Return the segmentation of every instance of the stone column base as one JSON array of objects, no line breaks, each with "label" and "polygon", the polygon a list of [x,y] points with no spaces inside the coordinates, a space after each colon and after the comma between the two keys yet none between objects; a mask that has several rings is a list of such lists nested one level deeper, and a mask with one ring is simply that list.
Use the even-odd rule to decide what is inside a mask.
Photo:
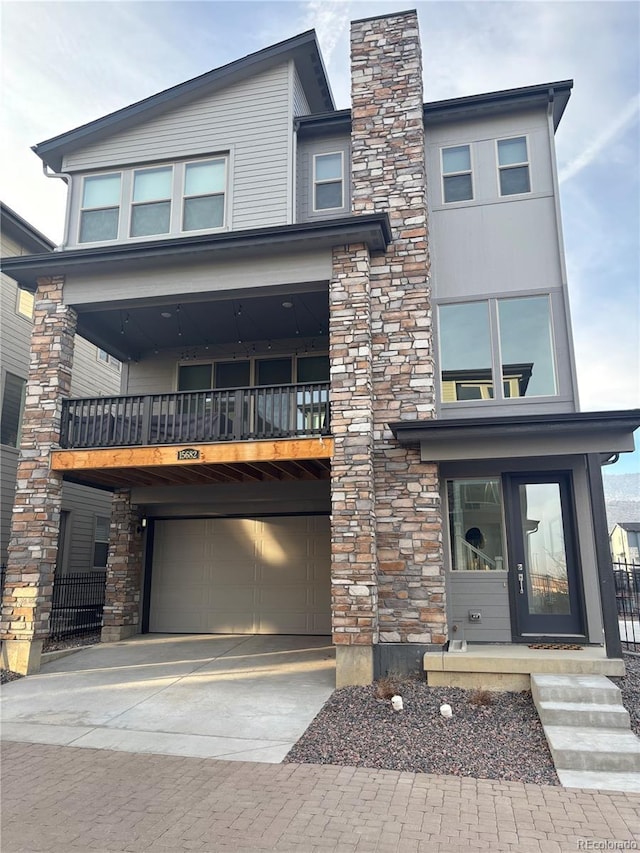
[{"label": "stone column base", "polygon": [[139,627],[137,625],[133,626],[107,626],[102,628],[101,633],[101,642],[104,643],[116,642],[136,635],[140,633]]},{"label": "stone column base", "polygon": [[3,640],[0,657],[2,668],[24,675],[36,673],[40,670],[43,645],[43,640],[25,639]]},{"label": "stone column base", "polygon": [[351,686],[364,686],[372,683],[374,671],[373,664],[373,645],[337,645],[336,650],[336,688]]}]

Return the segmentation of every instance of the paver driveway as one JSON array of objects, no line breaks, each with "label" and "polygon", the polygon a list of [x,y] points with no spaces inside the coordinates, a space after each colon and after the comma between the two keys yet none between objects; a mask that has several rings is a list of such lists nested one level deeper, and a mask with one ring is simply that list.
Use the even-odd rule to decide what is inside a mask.
[{"label": "paver driveway", "polygon": [[335,684],[335,653],[328,637],[209,635],[154,635],[139,636],[123,642],[97,645],[44,665],[41,673],[4,685],[0,701],[3,740],[200,757],[223,757],[228,760],[280,762],[330,696]]}]

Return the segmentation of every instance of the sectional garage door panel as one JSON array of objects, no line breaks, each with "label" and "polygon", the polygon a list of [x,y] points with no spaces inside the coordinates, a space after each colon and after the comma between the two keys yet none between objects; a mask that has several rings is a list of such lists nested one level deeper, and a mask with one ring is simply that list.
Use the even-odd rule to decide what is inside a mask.
[{"label": "sectional garage door panel", "polygon": [[155,527],[154,552],[149,627],[152,632],[190,633],[330,634],[330,543],[329,520],[327,516],[287,517],[255,519],[211,519],[158,521]]}]

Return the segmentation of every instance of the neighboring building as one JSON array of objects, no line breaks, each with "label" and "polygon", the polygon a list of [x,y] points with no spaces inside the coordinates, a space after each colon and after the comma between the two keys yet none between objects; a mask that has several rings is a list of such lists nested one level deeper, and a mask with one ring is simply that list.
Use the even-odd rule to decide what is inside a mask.
[{"label": "neighboring building", "polygon": [[621,523],[615,524],[610,536],[610,547],[612,560],[617,563],[635,564],[640,565],[640,522]]},{"label": "neighboring building", "polygon": [[[18,287],[14,280],[4,273],[1,277],[2,333],[0,340],[1,385],[0,472],[1,500],[0,513],[0,564],[6,564],[15,488],[22,417],[29,366],[30,339],[33,324],[34,294]],[[105,571],[106,553],[104,543],[108,536],[112,496],[107,492],[66,481],[62,486],[61,504],[59,508],[61,529],[56,564],[59,573],[92,571],[95,567]],[[105,367],[104,354],[78,336],[75,341],[74,366],[71,381],[71,393],[79,396],[117,394],[120,388],[120,374],[118,361]],[[6,258],[51,252],[55,245],[6,205],[0,205],[0,235],[2,256]]]},{"label": "neighboring building", "polygon": [[[448,639],[488,643],[581,642],[621,658],[599,464],[615,453],[631,450],[640,412],[578,413],[553,137],[570,96],[571,80],[424,104],[416,13],[399,13],[352,24],[352,109],[336,112],[313,31],[277,44],[35,146],[47,168],[71,183],[64,246],[53,255],[9,260],[6,270],[36,296],[41,334],[31,362],[35,393],[25,421],[23,475],[17,508],[39,501],[49,508],[14,529],[13,569],[26,578],[5,594],[3,632],[7,658],[24,668],[37,668],[49,573],[57,551],[54,519],[58,483],[68,479],[115,490],[103,640],[144,632],[332,633],[337,655],[337,684],[366,683],[378,672],[418,668],[426,651],[442,652]],[[62,421],[39,402],[67,397],[66,377],[75,330],[123,362],[123,398],[63,400]],[[43,540],[47,559],[35,560],[29,549]],[[46,367],[52,383],[37,390],[38,376]],[[36,588],[42,598],[25,598],[24,583]]]}]

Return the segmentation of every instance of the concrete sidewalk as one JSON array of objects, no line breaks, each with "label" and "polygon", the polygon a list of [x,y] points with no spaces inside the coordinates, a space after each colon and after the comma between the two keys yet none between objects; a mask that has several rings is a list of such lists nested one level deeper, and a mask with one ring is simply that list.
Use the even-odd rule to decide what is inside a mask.
[{"label": "concrete sidewalk", "polygon": [[139,754],[48,745],[4,742],[2,746],[2,853],[106,853],[148,851],[163,853],[186,851],[249,853],[256,851],[293,851],[297,853],[422,853],[442,851],[575,851],[593,849],[640,849],[640,795],[584,791],[533,785],[333,766],[264,764],[184,757]]}]

